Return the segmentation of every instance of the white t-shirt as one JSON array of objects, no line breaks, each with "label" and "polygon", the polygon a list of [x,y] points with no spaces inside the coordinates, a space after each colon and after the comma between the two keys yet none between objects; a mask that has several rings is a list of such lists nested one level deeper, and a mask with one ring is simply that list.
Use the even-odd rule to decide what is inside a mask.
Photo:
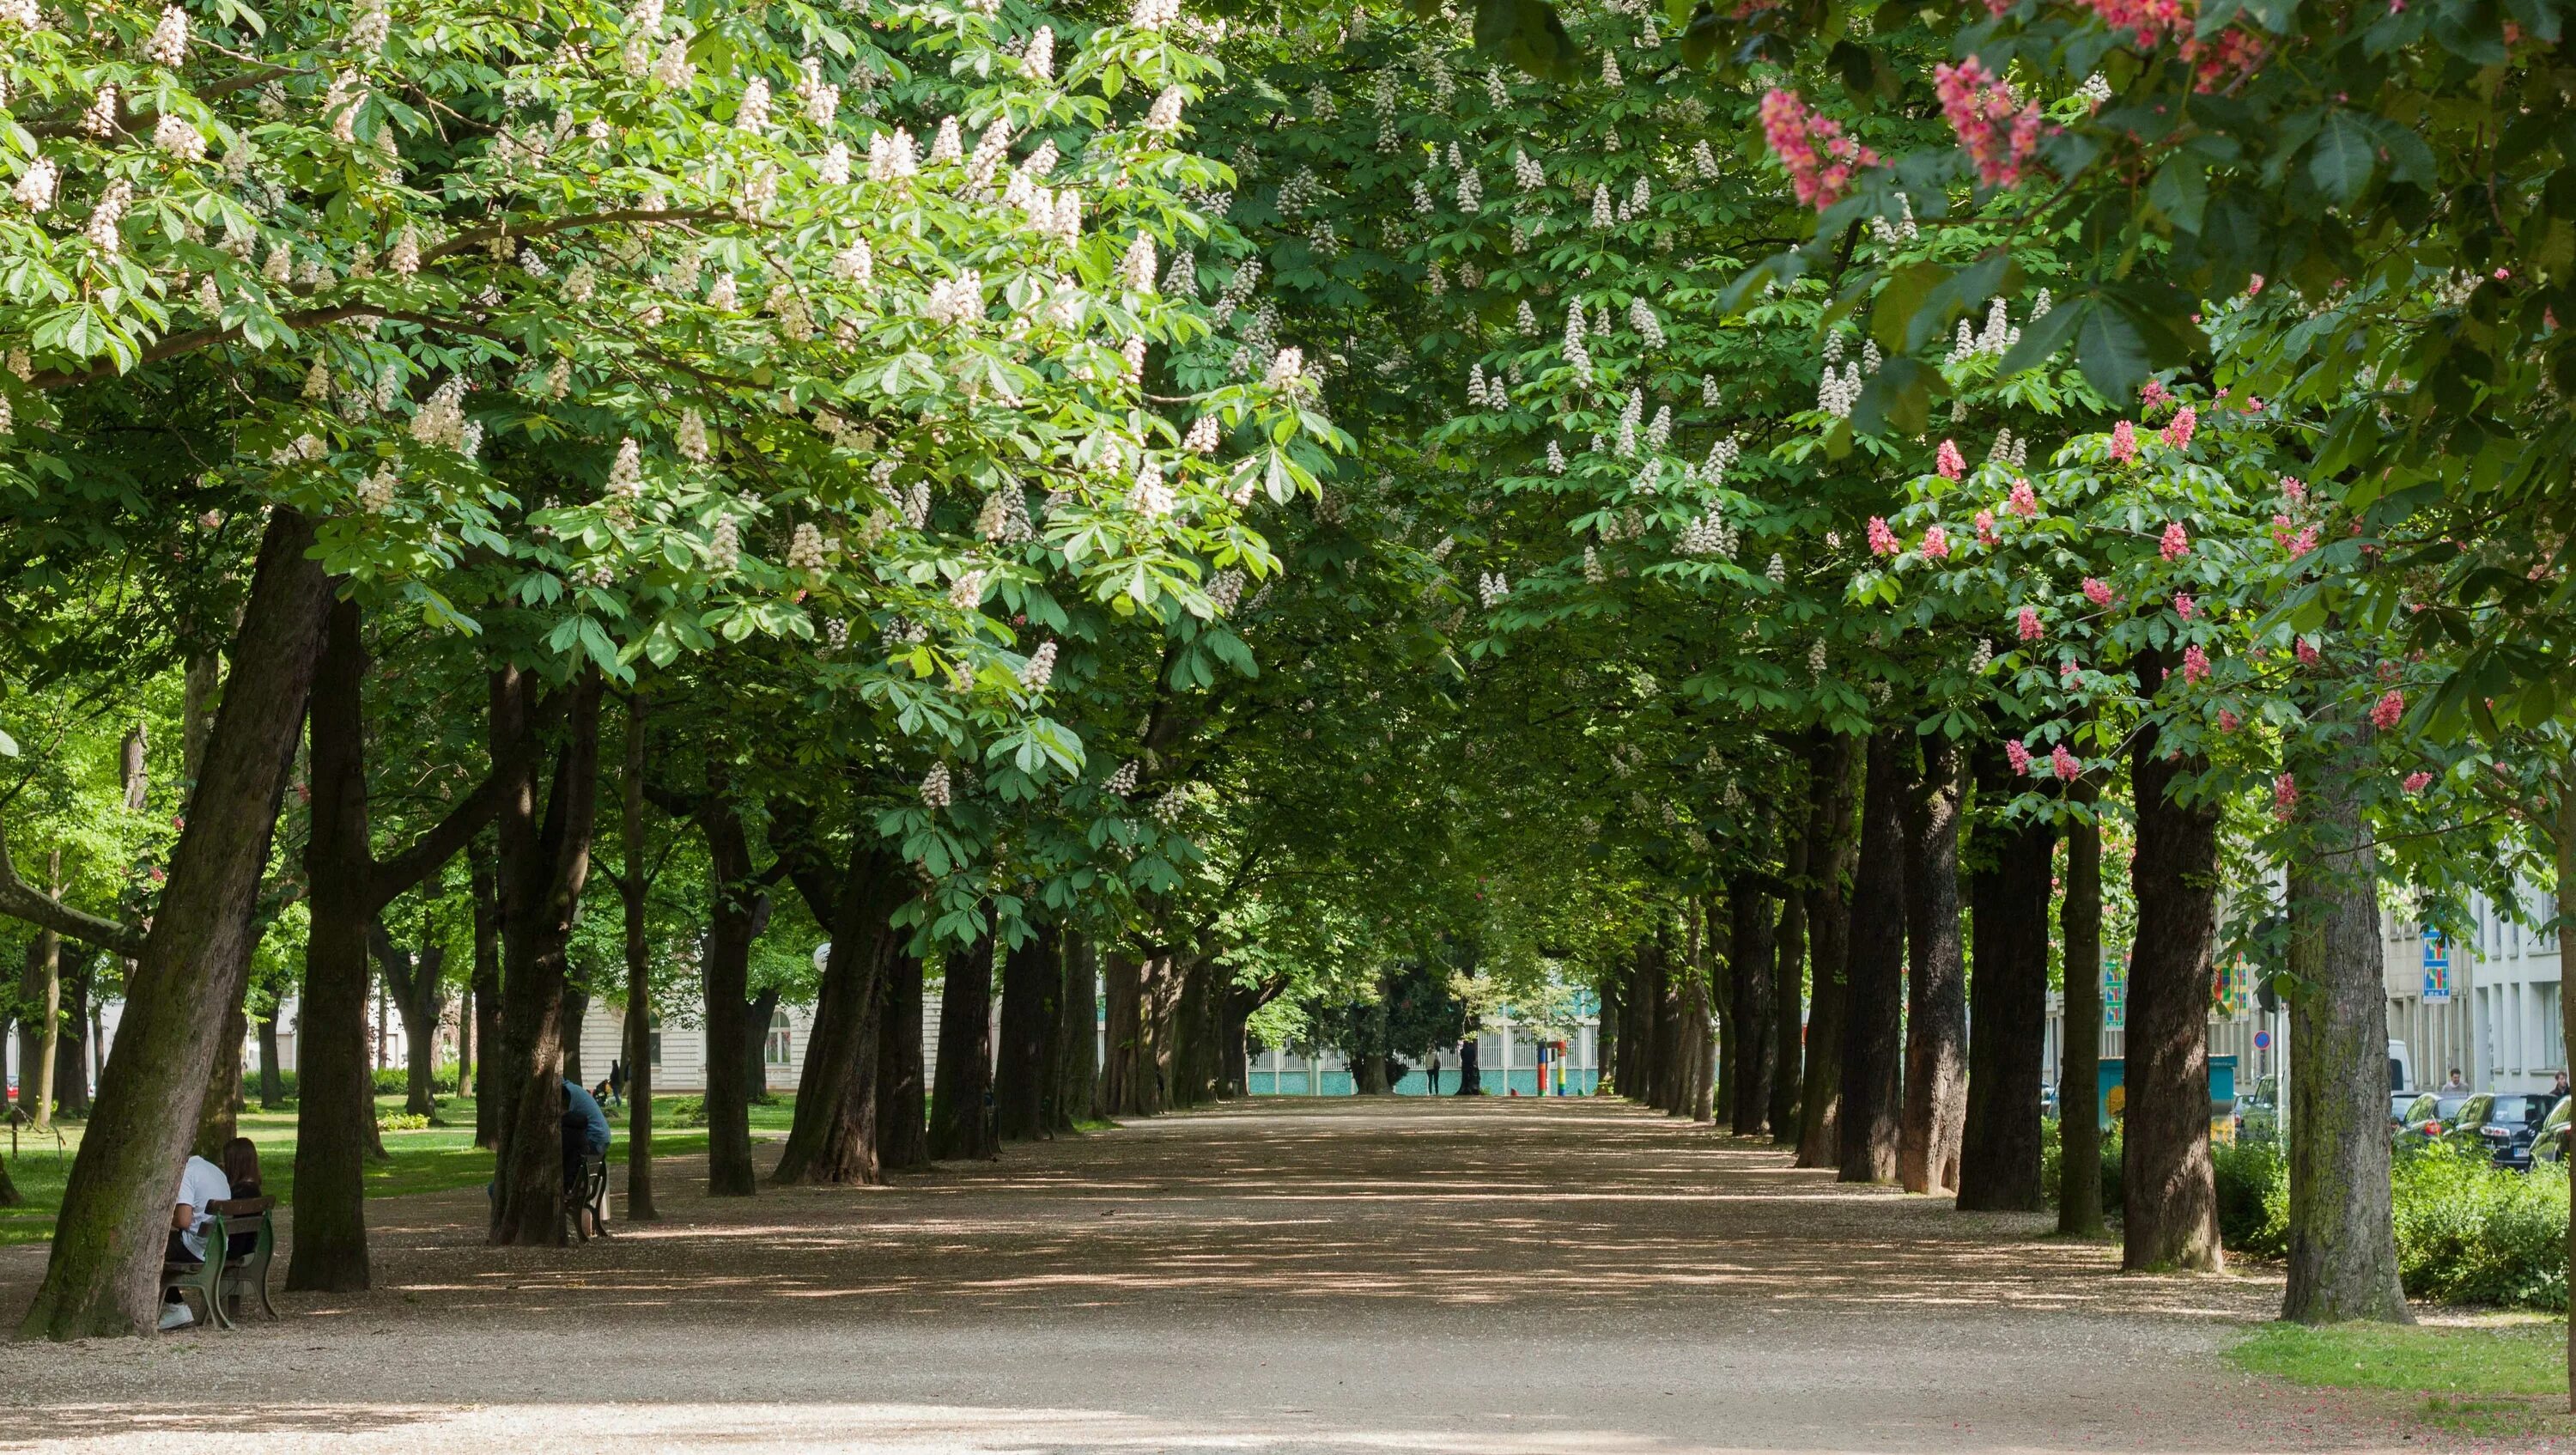
[{"label": "white t-shirt", "polygon": [[212,1202],[229,1200],[232,1194],[228,1179],[221,1168],[201,1157],[191,1156],[185,1165],[174,1205],[185,1204],[193,1210],[192,1226],[181,1234],[183,1242],[199,1259],[205,1256],[205,1229],[210,1216],[207,1210]]}]

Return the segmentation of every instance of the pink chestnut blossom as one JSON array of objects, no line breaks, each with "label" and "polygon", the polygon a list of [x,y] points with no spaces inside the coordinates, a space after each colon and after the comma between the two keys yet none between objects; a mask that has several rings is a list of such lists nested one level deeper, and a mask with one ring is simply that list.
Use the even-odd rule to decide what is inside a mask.
[{"label": "pink chestnut blossom", "polygon": [[2297,802],[2298,792],[2293,773],[2284,772],[2277,776],[2274,783],[2275,813],[2278,818],[2286,820],[2292,816]]},{"label": "pink chestnut blossom", "polygon": [[1809,108],[1795,91],[1774,88],[1761,101],[1758,116],[1770,150],[1788,172],[1800,202],[1821,212],[1850,192],[1858,170],[1878,164],[1876,153],[1843,134],[1839,123]]},{"label": "pink chestnut blossom", "polygon": [[2294,653],[2298,662],[2305,665],[2315,665],[2320,659],[2320,652],[2316,645],[2305,636],[2294,639]]},{"label": "pink chestnut blossom", "polygon": [[2241,719],[2232,711],[2222,708],[2218,713],[2217,718],[2219,726],[2222,732],[2233,732],[2241,725]]},{"label": "pink chestnut blossom", "polygon": [[2304,502],[2307,494],[2307,488],[2304,483],[2295,477],[2284,475],[2279,483],[2286,499],[2295,504]]},{"label": "pink chestnut blossom", "polygon": [[2432,781],[2433,775],[2427,771],[2419,770],[2406,777],[2403,781],[2403,789],[2410,795],[2417,794]]},{"label": "pink chestnut blossom", "polygon": [[2318,547],[2319,542],[2316,527],[2303,527],[2289,544],[2289,552],[2295,558],[2314,552]]},{"label": "pink chestnut blossom", "polygon": [[2107,607],[2112,601],[2113,593],[2108,584],[2098,578],[2086,577],[2082,584],[2082,593],[2097,607]]},{"label": "pink chestnut blossom", "polygon": [[1974,517],[1974,525],[1978,541],[1983,545],[1993,546],[1999,543],[1994,513],[1990,510],[1979,510]]},{"label": "pink chestnut blossom", "polygon": [[1868,543],[1874,556],[1890,556],[1898,554],[1901,548],[1894,533],[1883,517],[1872,516],[1869,520],[1866,528]]},{"label": "pink chestnut blossom", "polygon": [[2183,656],[2183,674],[2186,684],[2208,680],[2211,675],[2211,664],[2203,648],[2195,644],[2186,647]]},{"label": "pink chestnut blossom", "polygon": [[2150,411],[2171,398],[2161,380],[2149,378],[2140,389],[2141,411]]},{"label": "pink chestnut blossom", "polygon": [[2007,510],[2016,517],[2027,520],[2036,516],[2039,511],[2039,504],[2033,487],[2029,479],[2016,477],[2007,501]]},{"label": "pink chestnut blossom", "polygon": [[2044,634],[2039,615],[2034,607],[2024,606],[2019,609],[2017,616],[2017,628],[2020,639],[2024,641],[2035,641],[2040,639]]},{"label": "pink chestnut blossom", "polygon": [[1950,553],[1950,545],[1946,531],[1942,526],[1936,524],[1927,528],[1920,547],[1921,553],[1925,558],[1934,560],[1946,558]]},{"label": "pink chestnut blossom", "polygon": [[2173,606],[2178,616],[2183,620],[2188,621],[2193,619],[2196,613],[2195,597],[2187,593],[2177,593],[2173,599]]},{"label": "pink chestnut blossom", "polygon": [[2405,700],[2401,690],[2391,689],[2380,697],[2371,709],[2370,719],[2374,727],[2383,731],[2394,728],[2402,718],[2405,710]]},{"label": "pink chestnut blossom", "polygon": [[1945,478],[1955,480],[1963,476],[1966,466],[1964,457],[1953,439],[1944,438],[1936,453],[1936,468],[1939,474]]},{"label": "pink chestnut blossom", "polygon": [[2139,444],[2134,426],[2125,419],[2116,423],[2111,434],[2110,455],[2115,462],[2125,464],[2134,462],[2138,458]]},{"label": "pink chestnut blossom", "polygon": [[2163,557],[2168,562],[2179,561],[2190,554],[2190,539],[2185,527],[2179,522],[2171,522],[2164,528],[2159,548]]},{"label": "pink chestnut blossom", "polygon": [[2024,775],[2028,773],[2031,761],[2031,755],[2025,746],[2018,740],[2010,740],[2004,745],[2009,766],[2015,775]]},{"label": "pink chestnut blossom", "polygon": [[2187,405],[2182,407],[2161,433],[2166,444],[2177,450],[2188,449],[2196,427],[2197,418],[2195,410]]},{"label": "pink chestnut blossom", "polygon": [[2042,122],[2037,102],[2018,102],[2007,83],[1972,56],[1955,66],[1935,65],[1936,96],[1961,146],[1968,151],[1984,186],[2005,187],[2017,185],[2039,138]]},{"label": "pink chestnut blossom", "polygon": [[2061,743],[2052,750],[2051,765],[2056,777],[2063,781],[2071,781],[2080,776],[2081,764]]}]

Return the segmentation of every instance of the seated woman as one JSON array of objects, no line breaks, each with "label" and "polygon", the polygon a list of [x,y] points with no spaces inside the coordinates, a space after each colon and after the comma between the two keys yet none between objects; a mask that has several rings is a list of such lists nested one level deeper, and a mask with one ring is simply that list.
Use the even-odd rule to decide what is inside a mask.
[{"label": "seated woman", "polygon": [[[273,1208],[277,1199],[262,1193],[258,1153],[251,1139],[237,1136],[226,1143],[221,1152],[223,1169],[232,1195],[211,1206],[209,1210],[229,1218],[253,1219]],[[255,1224],[246,1230],[235,1229],[228,1231],[227,1257],[245,1257],[256,1248],[258,1233]]]}]

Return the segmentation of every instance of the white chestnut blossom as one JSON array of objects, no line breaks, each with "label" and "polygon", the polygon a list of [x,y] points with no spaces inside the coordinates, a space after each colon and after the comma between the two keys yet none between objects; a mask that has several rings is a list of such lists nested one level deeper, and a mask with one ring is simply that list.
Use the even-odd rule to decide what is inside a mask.
[{"label": "white chestnut blossom", "polygon": [[190,34],[187,16],[178,6],[166,6],[144,48],[145,57],[156,64],[172,70],[180,68],[185,60]]},{"label": "white chestnut blossom", "polygon": [[1032,691],[1044,691],[1050,684],[1058,653],[1058,644],[1051,640],[1040,645],[1028,659],[1020,673],[1022,685]]},{"label": "white chestnut blossom", "polygon": [[950,771],[946,763],[935,763],[920,784],[919,795],[926,806],[935,809],[944,809],[952,804],[952,791]]}]

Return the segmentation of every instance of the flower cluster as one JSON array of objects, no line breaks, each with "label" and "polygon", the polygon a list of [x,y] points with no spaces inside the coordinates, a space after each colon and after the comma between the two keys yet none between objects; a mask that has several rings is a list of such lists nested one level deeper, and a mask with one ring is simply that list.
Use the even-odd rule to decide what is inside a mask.
[{"label": "flower cluster", "polygon": [[1820,211],[1829,207],[1850,192],[1857,170],[1878,164],[1877,154],[1844,134],[1838,123],[1810,109],[1794,91],[1775,88],[1766,94],[1758,111],[1769,149],[1789,173],[1799,202]]},{"label": "flower cluster", "polygon": [[1990,187],[2017,186],[2038,139],[2041,122],[2037,102],[2017,103],[2008,84],[1972,56],[1955,66],[1935,65],[1936,93],[1944,114],[1976,168],[1981,182]]}]

